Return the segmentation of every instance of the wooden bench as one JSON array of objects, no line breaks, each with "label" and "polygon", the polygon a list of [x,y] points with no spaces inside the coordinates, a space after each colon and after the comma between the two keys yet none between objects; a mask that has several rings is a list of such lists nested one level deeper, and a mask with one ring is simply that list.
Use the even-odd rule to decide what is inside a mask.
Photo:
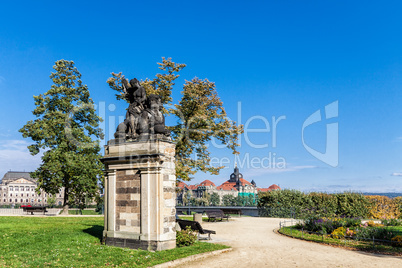
[{"label": "wooden bench", "polygon": [[228,220],[229,216],[225,215],[223,211],[219,209],[220,210],[212,210],[206,211],[206,213],[208,217],[208,220],[209,222],[211,218],[212,219],[215,221],[218,219],[220,219],[222,222],[224,218]]},{"label": "wooden bench", "polygon": [[222,208],[223,213],[226,215],[232,214],[236,214],[240,216],[243,214],[241,210],[242,209],[228,208]]},{"label": "wooden bench", "polygon": [[198,239],[201,239],[200,234],[207,234],[208,236],[208,238],[206,239],[210,240],[211,239],[210,235],[212,234],[216,234],[216,232],[215,231],[203,229],[201,225],[198,221],[192,221],[188,220],[176,219],[176,221],[179,225],[182,230],[186,229],[188,227],[192,228],[190,229],[197,232],[198,232]]},{"label": "wooden bench", "polygon": [[46,207],[23,207],[23,211],[28,213],[30,212],[32,216],[33,214],[34,216],[34,212],[43,212],[44,216],[46,212],[49,212],[46,209]]}]

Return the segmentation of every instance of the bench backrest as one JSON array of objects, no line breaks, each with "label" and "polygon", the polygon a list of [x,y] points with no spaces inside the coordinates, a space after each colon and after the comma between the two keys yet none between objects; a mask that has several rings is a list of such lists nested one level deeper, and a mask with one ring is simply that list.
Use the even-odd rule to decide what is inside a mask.
[{"label": "bench backrest", "polygon": [[223,212],[226,214],[243,214],[241,210],[242,209],[223,209]]},{"label": "bench backrest", "polygon": [[36,211],[46,211],[46,207],[23,207],[23,211],[29,211],[27,212]]},{"label": "bench backrest", "polygon": [[222,210],[209,210],[211,211],[206,211],[206,213],[208,216],[209,217],[221,217],[225,216],[225,215]]},{"label": "bench backrest", "polygon": [[192,221],[188,220],[177,219],[176,221],[177,221],[179,225],[182,230],[187,229],[185,228],[190,227],[193,231],[197,231],[201,234],[205,234],[205,233],[200,223],[196,221]]}]

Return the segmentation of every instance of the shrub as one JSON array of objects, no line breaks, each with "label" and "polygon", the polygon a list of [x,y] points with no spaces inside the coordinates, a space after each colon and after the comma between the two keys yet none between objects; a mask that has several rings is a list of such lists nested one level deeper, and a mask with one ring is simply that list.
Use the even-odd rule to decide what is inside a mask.
[{"label": "shrub", "polygon": [[197,233],[193,232],[190,227],[187,227],[187,228],[183,230],[177,231],[176,236],[176,246],[179,247],[189,246],[193,244],[197,241]]},{"label": "shrub", "polygon": [[359,218],[343,218],[341,219],[342,223],[342,226],[347,227],[356,227],[360,225],[361,223],[361,219]]},{"label": "shrub", "polygon": [[393,219],[383,219],[381,223],[385,226],[402,226],[402,222],[401,220]]},{"label": "shrub", "polygon": [[370,218],[379,219],[389,219],[398,218],[400,215],[400,211],[399,206],[397,202],[397,199],[392,199],[386,196],[383,196],[375,195],[373,196],[366,196],[370,201],[371,205],[370,212]]},{"label": "shrub", "polygon": [[369,212],[370,204],[369,200],[362,194],[349,192],[334,194],[337,199],[337,205],[336,215],[342,217],[356,217],[363,218],[367,217]]},{"label": "shrub", "polygon": [[395,198],[394,199],[395,203],[398,208],[400,213],[399,215],[399,219],[402,219],[402,196],[400,196]]},{"label": "shrub", "polygon": [[361,220],[357,218],[326,218],[314,217],[314,216],[309,218],[304,221],[304,226],[306,230],[314,232],[326,233],[329,234],[333,232],[336,229],[340,227],[356,227],[360,225],[361,224]]},{"label": "shrub", "polygon": [[402,236],[400,235],[398,235],[394,237],[390,240],[395,242],[397,243],[392,243],[392,246],[398,247],[402,247]]},{"label": "shrub", "polygon": [[345,217],[353,217],[366,218],[369,214],[371,204],[368,198],[361,194],[348,192],[335,194],[317,193],[312,193],[306,194],[299,191],[283,189],[285,190],[280,190],[262,193],[258,193],[258,204],[260,216],[277,217],[291,217],[296,216],[297,218],[304,219],[310,218],[311,216],[328,217],[340,216]]},{"label": "shrub", "polygon": [[346,231],[345,227],[340,227],[336,229],[331,233],[331,237],[336,239],[340,239],[344,237],[346,233]]},{"label": "shrub", "polygon": [[356,229],[356,235],[358,238],[369,239],[376,238],[374,239],[385,240],[390,240],[396,235],[391,231],[390,231],[385,228],[379,227],[381,228],[373,227],[363,227],[365,226]]}]

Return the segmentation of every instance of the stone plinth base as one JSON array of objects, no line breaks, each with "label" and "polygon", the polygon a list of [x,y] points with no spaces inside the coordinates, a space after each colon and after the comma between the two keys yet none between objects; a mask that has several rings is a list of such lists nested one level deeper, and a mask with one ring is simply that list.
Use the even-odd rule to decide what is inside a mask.
[{"label": "stone plinth base", "polygon": [[135,249],[139,249],[146,250],[157,251],[175,248],[176,246],[176,242],[175,240],[167,241],[151,241],[134,239],[118,238],[113,238],[107,237],[105,241],[105,244],[110,246],[114,246]]},{"label": "stone plinth base", "polygon": [[105,188],[105,227],[103,235],[106,245],[133,248],[139,248],[147,250],[161,250],[174,248],[176,244],[175,215],[175,191],[176,183],[174,159],[175,145],[167,141],[154,140],[143,142],[131,142],[105,145],[105,156],[102,160],[106,167]]}]

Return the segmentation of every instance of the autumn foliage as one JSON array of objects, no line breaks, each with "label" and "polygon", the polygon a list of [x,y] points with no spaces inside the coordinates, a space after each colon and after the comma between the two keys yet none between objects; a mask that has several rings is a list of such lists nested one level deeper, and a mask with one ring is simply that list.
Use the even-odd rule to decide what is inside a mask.
[{"label": "autumn foliage", "polygon": [[378,219],[392,219],[399,218],[400,214],[400,210],[397,201],[386,196],[383,196],[376,195],[372,196],[366,196],[370,201],[372,206],[371,206],[369,218]]}]

